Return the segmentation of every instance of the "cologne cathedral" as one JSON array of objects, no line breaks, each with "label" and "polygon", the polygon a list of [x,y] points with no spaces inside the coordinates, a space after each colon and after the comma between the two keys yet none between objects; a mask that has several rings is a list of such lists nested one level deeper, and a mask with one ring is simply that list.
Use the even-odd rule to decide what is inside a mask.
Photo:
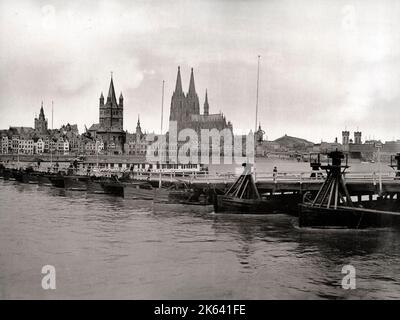
[{"label": "cologne cathedral", "polygon": [[215,129],[219,130],[228,129],[232,130],[232,125],[230,121],[227,122],[225,117],[222,113],[210,114],[209,109],[208,96],[206,90],[203,114],[200,113],[200,108],[199,99],[195,87],[193,68],[191,70],[189,89],[186,94],[183,92],[180,67],[178,67],[177,79],[175,89],[172,95],[170,113],[170,121],[176,121],[178,133],[183,129],[188,128],[192,129],[199,133],[201,129]]}]

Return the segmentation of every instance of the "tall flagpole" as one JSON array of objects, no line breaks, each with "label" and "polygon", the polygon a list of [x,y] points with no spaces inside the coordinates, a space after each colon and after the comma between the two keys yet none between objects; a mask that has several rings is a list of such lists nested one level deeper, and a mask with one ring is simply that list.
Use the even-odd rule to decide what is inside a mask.
[{"label": "tall flagpole", "polygon": [[256,107],[255,122],[254,141],[254,179],[256,182],[256,137],[258,118],[258,114],[259,96],[259,86],[260,62],[260,55],[258,55],[257,74],[257,80],[256,99]]},{"label": "tall flagpole", "polygon": [[50,149],[51,161],[51,167],[52,165],[52,150],[53,152],[52,148],[53,140],[52,141],[53,133],[53,123],[54,107],[54,103],[52,100],[52,114],[51,125],[52,129],[50,137],[49,145]]},{"label": "tall flagpole", "polygon": [[161,136],[163,133],[163,113],[164,97],[164,88],[165,82],[163,79],[162,86],[162,94],[161,109]]},{"label": "tall flagpole", "polygon": [[53,129],[53,121],[54,107],[54,103],[52,100],[52,131]]},{"label": "tall flagpole", "polygon": [[260,55],[258,55],[258,59],[257,76],[257,83],[256,100],[256,107],[255,124],[255,132],[257,131],[258,117],[258,112],[259,94],[259,79],[260,61]]},{"label": "tall flagpole", "polygon": [[159,163],[160,169],[159,184],[159,188],[163,187],[162,186],[162,148],[164,147],[162,142],[163,138],[162,139],[163,127],[163,114],[164,96],[164,90],[165,82],[163,79],[162,86],[162,90],[161,109],[161,131],[160,135],[159,152]]}]

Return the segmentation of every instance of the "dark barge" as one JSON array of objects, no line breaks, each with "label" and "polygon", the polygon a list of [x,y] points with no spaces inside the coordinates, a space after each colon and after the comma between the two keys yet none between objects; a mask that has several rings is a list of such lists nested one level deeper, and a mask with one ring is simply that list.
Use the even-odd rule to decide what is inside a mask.
[{"label": "dark barge", "polygon": [[[332,163],[320,167],[327,171],[327,177],[315,197],[312,199],[305,194],[303,202],[299,206],[299,227],[336,228],[348,228],[355,229],[373,227],[383,227],[399,225],[400,219],[400,212],[372,209],[363,207],[360,202],[354,204],[343,177],[344,172],[348,167],[346,158],[346,165],[341,165],[344,158],[344,154],[338,150],[328,153],[328,159],[332,159]],[[394,201],[395,205],[391,207],[400,209],[400,201],[398,199]]]},{"label": "dark barge", "polygon": [[296,192],[277,194],[260,194],[253,178],[251,171],[251,166],[248,164],[243,164],[244,170],[242,174],[223,195],[216,195],[214,201],[214,209],[216,213],[225,212],[229,213],[250,214],[271,214],[283,212],[289,212],[294,211],[297,207],[297,205],[302,199],[300,194]]}]

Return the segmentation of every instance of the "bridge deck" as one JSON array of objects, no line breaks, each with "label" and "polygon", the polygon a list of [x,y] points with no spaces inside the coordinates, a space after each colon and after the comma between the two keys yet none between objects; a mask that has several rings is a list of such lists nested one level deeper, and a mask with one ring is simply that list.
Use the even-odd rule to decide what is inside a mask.
[{"label": "bridge deck", "polygon": [[[274,178],[272,175],[257,176],[256,185],[260,193],[298,192],[318,191],[324,181],[324,178],[310,178],[310,173],[288,174],[282,174]],[[392,173],[386,173],[381,176],[381,180],[375,173],[354,173],[345,175],[345,182],[351,195],[370,195],[382,193],[400,193],[400,179],[396,179]],[[212,187],[219,189],[223,189],[232,184],[237,179],[237,175],[193,175],[180,177],[169,175],[162,175],[162,181],[167,182],[184,182],[200,188]],[[159,181],[160,176],[154,174],[150,175],[142,174],[135,178],[140,179],[154,181]]]}]

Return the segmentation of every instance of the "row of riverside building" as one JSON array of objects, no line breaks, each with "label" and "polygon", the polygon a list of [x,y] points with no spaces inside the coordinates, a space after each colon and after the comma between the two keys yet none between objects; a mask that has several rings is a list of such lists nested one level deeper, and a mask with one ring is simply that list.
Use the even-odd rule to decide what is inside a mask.
[{"label": "row of riverside building", "polygon": [[[117,99],[112,75],[106,98],[101,92],[98,105],[99,111],[99,122],[92,124],[84,133],[79,134],[77,125],[67,124],[58,129],[49,129],[42,102],[39,114],[34,120],[34,128],[28,127],[11,127],[5,130],[0,130],[0,153],[5,154],[50,154],[93,155],[97,154],[145,156],[152,139],[147,139],[149,134],[142,130],[139,117],[138,119],[135,132],[131,133],[124,130],[124,99],[122,91]],[[357,130],[354,134],[354,140],[350,138],[350,131],[342,131],[342,144],[336,138],[334,142],[327,142],[315,143],[299,138],[285,135],[273,141],[264,140],[264,132],[260,125],[255,134],[255,144],[256,156],[263,157],[270,157],[276,155],[284,157],[296,157],[300,154],[314,153],[318,152],[325,153],[337,149],[344,151],[352,157],[366,160],[370,160],[376,157],[378,146],[384,154],[389,155],[400,151],[400,141],[389,141],[385,143],[375,140],[368,140],[362,143],[362,133]],[[203,107],[201,112],[199,97],[196,91],[193,67],[191,70],[188,91],[183,90],[180,67],[178,67],[175,88],[171,98],[169,123],[176,122],[177,132],[183,129],[193,129],[198,135],[201,129],[217,129],[218,131],[227,130],[233,135],[233,124],[227,120],[223,113],[211,113],[207,90],[205,92]],[[245,134],[243,137],[243,151],[246,147]],[[166,136],[168,141],[170,129]]]},{"label": "row of riverside building", "polygon": [[[58,129],[49,129],[42,102],[39,114],[34,120],[34,127],[16,127],[10,126],[9,129],[0,130],[0,153],[5,154],[47,154],[51,153],[60,154],[91,155],[95,154],[120,155],[124,154],[131,155],[145,155],[148,145],[153,142],[146,138],[149,133],[143,132],[138,118],[135,132],[131,133],[124,130],[124,98],[121,91],[118,100],[115,91],[113,78],[112,76],[106,98],[101,92],[99,100],[99,122],[92,124],[84,133],[79,134],[77,125],[67,124]],[[221,112],[213,114],[210,111],[207,92],[205,93],[204,112],[200,113],[200,105],[198,95],[195,88],[193,69],[191,69],[189,88],[187,93],[183,93],[180,67],[178,67],[176,85],[171,99],[170,120],[176,121],[178,129],[190,128],[198,132],[203,128],[210,129],[215,128],[219,130],[228,129],[232,131],[232,125]]]}]

